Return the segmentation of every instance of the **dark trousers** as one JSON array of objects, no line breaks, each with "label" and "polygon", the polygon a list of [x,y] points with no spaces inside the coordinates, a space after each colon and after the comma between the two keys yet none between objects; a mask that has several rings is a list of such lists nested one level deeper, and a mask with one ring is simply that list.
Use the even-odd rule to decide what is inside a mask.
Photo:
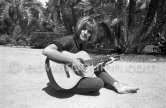
[{"label": "dark trousers", "polygon": [[90,77],[86,78],[82,78],[75,87],[70,90],[65,90],[61,89],[60,91],[65,92],[69,92],[81,94],[84,93],[99,91],[102,87],[107,86],[108,88],[108,86],[112,87],[113,84],[116,80],[112,77],[104,70],[102,71],[96,71],[95,74],[97,77],[89,78]]}]

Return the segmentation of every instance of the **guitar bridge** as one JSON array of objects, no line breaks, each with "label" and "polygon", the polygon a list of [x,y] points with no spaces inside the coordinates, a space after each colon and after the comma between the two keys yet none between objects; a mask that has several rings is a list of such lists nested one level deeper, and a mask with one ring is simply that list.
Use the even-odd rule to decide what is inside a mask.
[{"label": "guitar bridge", "polygon": [[64,65],[64,67],[66,74],[67,78],[70,78],[69,69],[68,71],[67,65]]}]

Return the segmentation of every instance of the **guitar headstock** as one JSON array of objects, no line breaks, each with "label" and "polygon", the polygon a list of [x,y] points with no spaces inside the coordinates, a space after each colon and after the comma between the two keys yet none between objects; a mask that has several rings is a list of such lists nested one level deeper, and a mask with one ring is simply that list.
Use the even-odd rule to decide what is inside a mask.
[{"label": "guitar headstock", "polygon": [[118,55],[117,55],[110,56],[110,60],[111,59],[114,61],[120,60],[120,56]]},{"label": "guitar headstock", "polygon": [[109,64],[115,62],[113,61],[117,61],[120,60],[120,56],[118,55],[113,54],[111,55],[107,55],[108,58],[109,56],[107,63]]},{"label": "guitar headstock", "polygon": [[92,65],[95,67],[95,68],[99,66],[105,66],[105,65],[113,63],[115,61],[120,60],[120,56],[118,55],[109,55],[105,56],[98,58],[99,64],[98,62]]}]

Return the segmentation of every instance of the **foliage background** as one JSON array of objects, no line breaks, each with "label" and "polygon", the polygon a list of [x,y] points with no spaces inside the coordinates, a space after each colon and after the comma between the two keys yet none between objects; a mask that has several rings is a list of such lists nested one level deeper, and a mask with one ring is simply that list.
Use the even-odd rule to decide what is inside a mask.
[{"label": "foliage background", "polygon": [[54,40],[63,36],[69,35],[74,33],[74,28],[78,19],[83,16],[89,15],[93,17],[99,24],[99,30],[98,37],[95,43],[84,47],[88,47],[88,51],[106,52],[129,53],[137,53],[135,54],[143,53],[143,49],[150,44],[155,45],[154,50],[157,53],[166,53],[166,41],[165,43],[166,33],[165,25],[166,19],[166,0],[49,0],[45,8],[38,0],[0,0],[0,44],[4,45],[8,44],[26,46],[30,46],[34,48],[43,48]]}]

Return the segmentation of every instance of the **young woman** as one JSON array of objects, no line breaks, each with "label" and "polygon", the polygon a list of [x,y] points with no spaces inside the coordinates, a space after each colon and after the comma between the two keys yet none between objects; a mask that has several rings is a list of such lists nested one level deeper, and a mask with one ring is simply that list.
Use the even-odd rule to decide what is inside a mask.
[{"label": "young woman", "polygon": [[[77,52],[82,50],[84,41],[85,42],[94,42],[96,38],[98,25],[94,19],[88,16],[85,16],[79,20],[75,29],[75,34],[74,34],[70,36],[65,36],[46,47],[43,51],[43,53],[47,58],[56,62],[64,63],[70,63],[74,69],[79,70],[75,73],[83,76],[84,76],[85,68],[83,64],[78,59],[67,56],[64,54],[60,52],[64,50],[74,53],[78,53]],[[75,87],[70,90],[65,90],[58,86],[53,88],[58,90],[63,91],[78,93],[80,94],[95,91],[99,91],[102,87],[113,88],[116,92],[121,94],[128,93],[135,93],[140,88],[129,86],[122,84],[109,75],[104,69],[96,71],[95,70],[95,75],[98,77],[92,77],[94,78],[88,77],[83,77],[78,83]]]}]

